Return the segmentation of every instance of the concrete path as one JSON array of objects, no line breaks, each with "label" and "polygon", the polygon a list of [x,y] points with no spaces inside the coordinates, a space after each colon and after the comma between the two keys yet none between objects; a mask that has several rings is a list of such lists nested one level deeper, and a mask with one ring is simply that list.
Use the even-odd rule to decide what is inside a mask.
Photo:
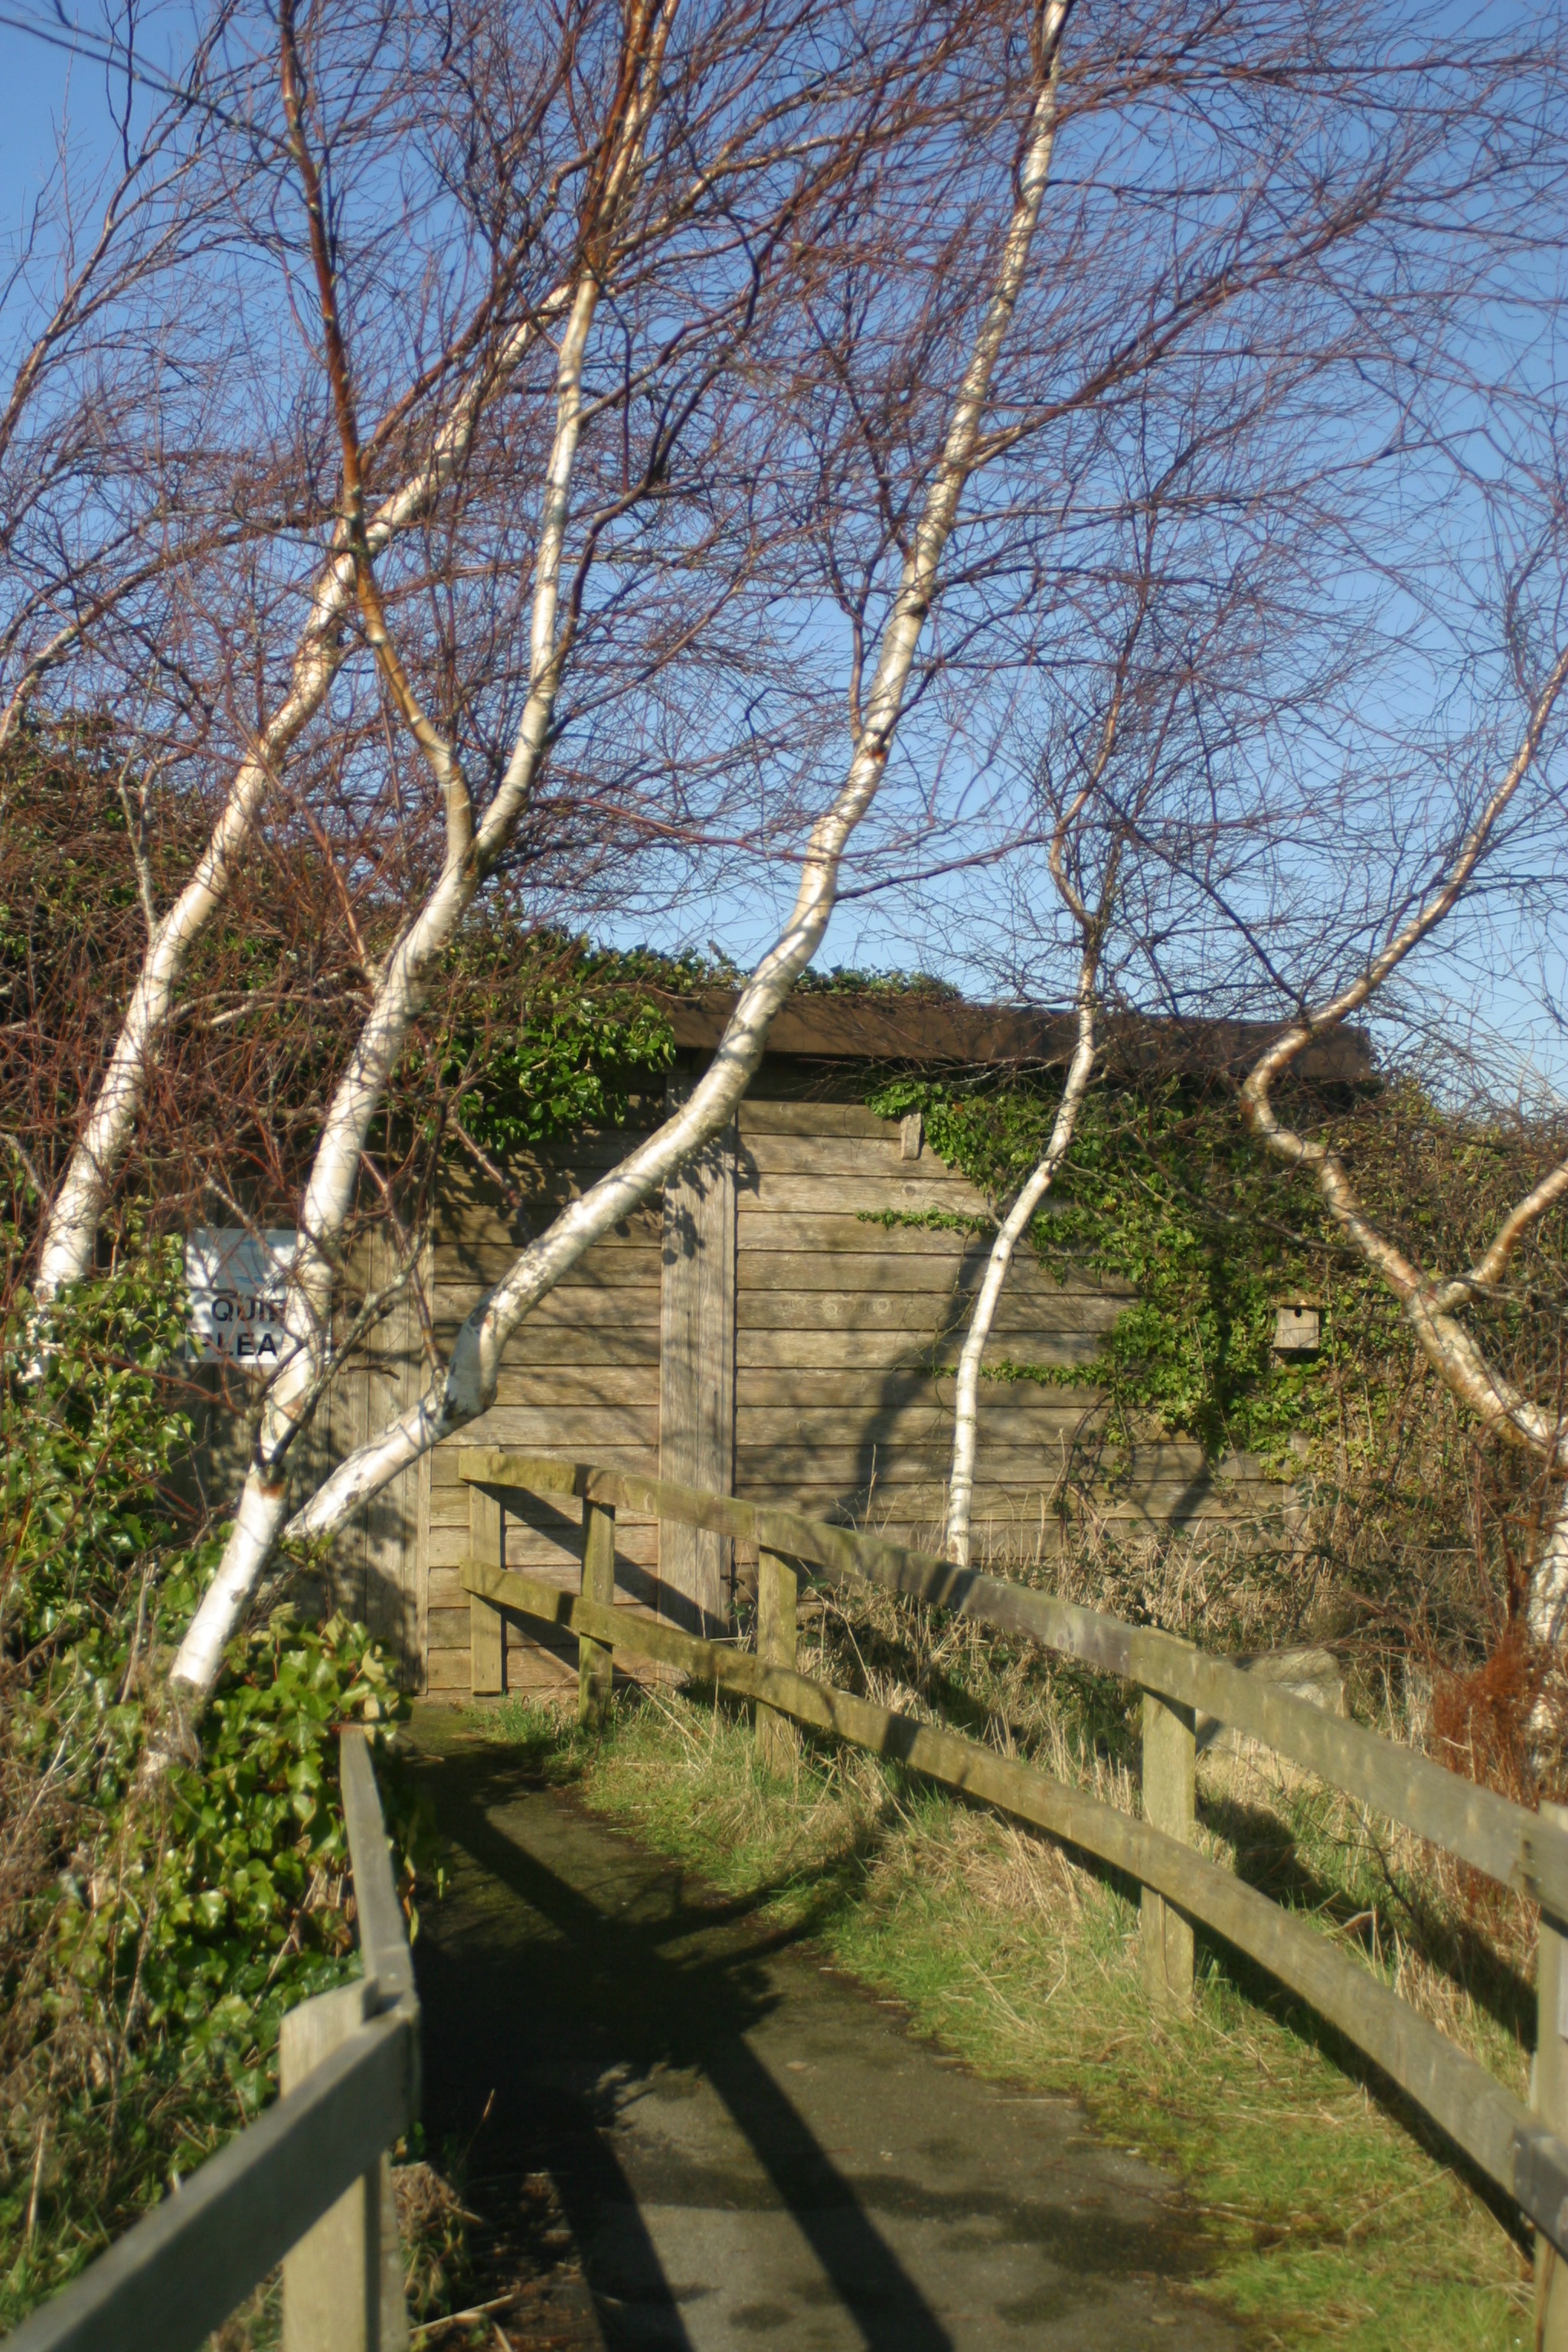
[{"label": "concrete path", "polygon": [[710,2352],[763,2343],[784,2352],[973,2352],[1180,2346],[1187,2352],[1241,2347],[1242,2334],[1180,2287],[1204,2257],[1172,2185],[1150,2167],[1097,2145],[1074,2105],[987,2085],[908,2033],[900,2014],[752,1918],[528,1777],[500,1748],[431,1709],[416,1725],[423,1772],[453,1855],[449,1895],[424,1908],[416,1958],[426,2017],[425,2107],[429,2148],[471,2143],[467,2196],[481,2221],[481,2294],[525,2284],[528,2291],[499,2315],[512,2347],[679,2347]]}]

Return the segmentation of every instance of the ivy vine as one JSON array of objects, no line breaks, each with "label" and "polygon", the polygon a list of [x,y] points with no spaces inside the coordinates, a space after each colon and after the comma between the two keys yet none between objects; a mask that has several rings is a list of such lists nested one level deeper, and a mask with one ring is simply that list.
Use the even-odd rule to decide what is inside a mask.
[{"label": "ivy vine", "polygon": [[[1242,1128],[1232,1101],[1192,1079],[1176,1077],[1139,1084],[1100,1084],[1084,1101],[1071,1154],[1030,1234],[1041,1264],[1058,1279],[1088,1275],[1132,1293],[1089,1367],[1006,1363],[988,1369],[992,1378],[1103,1386],[1113,1412],[1130,1429],[1137,1418],[1199,1442],[1210,1459],[1235,1449],[1258,1454],[1270,1469],[1293,1465],[1342,1440],[1342,1379],[1346,1360],[1409,1363],[1409,1340],[1396,1304],[1342,1253],[1310,1180],[1266,1160]],[[952,1081],[901,1076],[879,1085],[868,1107],[887,1118],[920,1111],[931,1149],[999,1204],[1014,1192],[1043,1153],[1058,1095],[1050,1084],[955,1087]],[[1279,1305],[1308,1299],[1319,1302],[1321,1346],[1311,1355],[1282,1355],[1274,1345]]]}]

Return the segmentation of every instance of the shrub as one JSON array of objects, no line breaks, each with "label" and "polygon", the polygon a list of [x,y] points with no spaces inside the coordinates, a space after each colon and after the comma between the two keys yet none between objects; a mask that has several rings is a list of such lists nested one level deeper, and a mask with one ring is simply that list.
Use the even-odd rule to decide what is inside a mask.
[{"label": "shrub", "polygon": [[[220,1549],[181,1512],[177,1477],[191,1439],[179,1372],[184,1318],[178,1244],[134,1250],[40,1324],[21,1293],[0,1337],[5,1452],[0,1520],[0,2327],[59,2284],[263,2105],[274,2087],[279,2020],[293,2003],[352,1974],[356,1963],[338,1787],[336,1727],[352,1719],[375,1724],[382,1751],[402,1704],[366,1632],[340,1619],[308,1628],[284,1609],[233,1643],[195,1757],[149,1787],[137,1773],[157,1713],[165,1664]],[[417,1817],[399,1788],[391,1809],[409,1886]]]}]

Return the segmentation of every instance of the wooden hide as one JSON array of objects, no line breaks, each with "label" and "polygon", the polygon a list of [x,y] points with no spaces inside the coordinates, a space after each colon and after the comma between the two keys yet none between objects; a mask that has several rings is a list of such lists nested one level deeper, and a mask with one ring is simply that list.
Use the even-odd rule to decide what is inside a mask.
[{"label": "wooden hide", "polygon": [[[665,1475],[931,1545],[940,1530],[952,1437],[952,1370],[988,1247],[984,1200],[901,1128],[853,1102],[800,1098],[778,1092],[748,1097],[723,1151],[606,1236],[522,1324],[509,1348],[494,1409],[432,1457],[423,1529],[427,1688],[460,1692],[471,1687],[470,1607],[458,1568],[468,1547],[468,1497],[456,1473],[463,1444],[521,1447],[648,1476]],[[1115,1457],[1107,1452],[1098,1391],[1070,1381],[1071,1367],[1089,1361],[1126,1297],[1084,1276],[1053,1281],[1030,1252],[1015,1261],[985,1361],[1059,1368],[1068,1385],[1002,1378],[984,1383],[974,1524],[977,1548],[1019,1564],[1052,1556],[1063,1538],[1065,1496],[1091,1488],[1096,1513],[1126,1526],[1233,1517],[1282,1499],[1240,1463],[1215,1476],[1194,1444],[1163,1441]],[[718,1538],[696,1542],[629,1508],[617,1513],[614,1537],[616,1605],[695,1629],[693,1612],[722,1620],[729,1604]],[[502,1273],[516,1244],[511,1213],[477,1180],[455,1167],[447,1181],[434,1255],[436,1337],[444,1348],[480,1290]],[[536,1500],[505,1513],[506,1565],[574,1592],[581,1573],[581,1511]],[[513,1165],[535,1226],[636,1142],[637,1132],[580,1136]],[[512,1622],[492,1673],[511,1690],[571,1692],[578,1675],[574,1643]],[[749,1585],[755,1562],[740,1546],[734,1572]]]}]

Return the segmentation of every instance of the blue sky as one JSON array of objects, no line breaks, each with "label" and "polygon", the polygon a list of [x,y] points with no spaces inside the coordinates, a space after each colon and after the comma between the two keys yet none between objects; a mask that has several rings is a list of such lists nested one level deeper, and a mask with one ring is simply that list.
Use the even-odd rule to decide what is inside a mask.
[{"label": "blue sky", "polygon": [[[1542,1091],[1568,1099],[1568,1050],[1546,1007],[1564,992],[1565,926],[1554,908],[1531,918],[1507,916],[1489,934],[1472,924],[1468,950],[1458,939],[1415,975],[1410,1003],[1414,1029],[1452,1034],[1474,1019],[1491,1035],[1487,1055],[1505,1092],[1513,1077],[1525,1094]],[[54,168],[62,129],[79,180],[89,181],[111,153],[116,137],[102,65],[59,44],[66,32],[60,15],[39,0],[0,0],[0,66],[5,74],[8,135],[0,147],[0,236],[12,244]],[[927,891],[863,898],[838,909],[818,962],[932,969],[981,993],[988,985],[982,960],[964,955],[963,941],[984,934],[997,903],[997,877],[984,872],[977,877],[943,883]],[[652,930],[657,945],[705,947],[714,940],[744,965],[765,945],[794,895],[795,872],[781,863],[740,888],[689,895],[657,922],[628,916],[623,943]],[[158,59],[160,40],[177,38],[185,13],[174,5],[149,19],[150,57]],[[79,15],[89,29],[95,18],[89,4]]]},{"label": "blue sky", "polygon": [[[67,36],[54,11],[30,0],[7,0],[0,25],[0,69],[4,74],[6,127],[0,147],[0,215],[8,240],[14,237],[55,167],[59,130],[66,124],[81,169],[91,174],[111,149],[115,133],[101,68],[58,45]],[[38,33],[17,28],[25,21],[37,25]],[[91,24],[91,12],[83,12],[82,22]]]}]

